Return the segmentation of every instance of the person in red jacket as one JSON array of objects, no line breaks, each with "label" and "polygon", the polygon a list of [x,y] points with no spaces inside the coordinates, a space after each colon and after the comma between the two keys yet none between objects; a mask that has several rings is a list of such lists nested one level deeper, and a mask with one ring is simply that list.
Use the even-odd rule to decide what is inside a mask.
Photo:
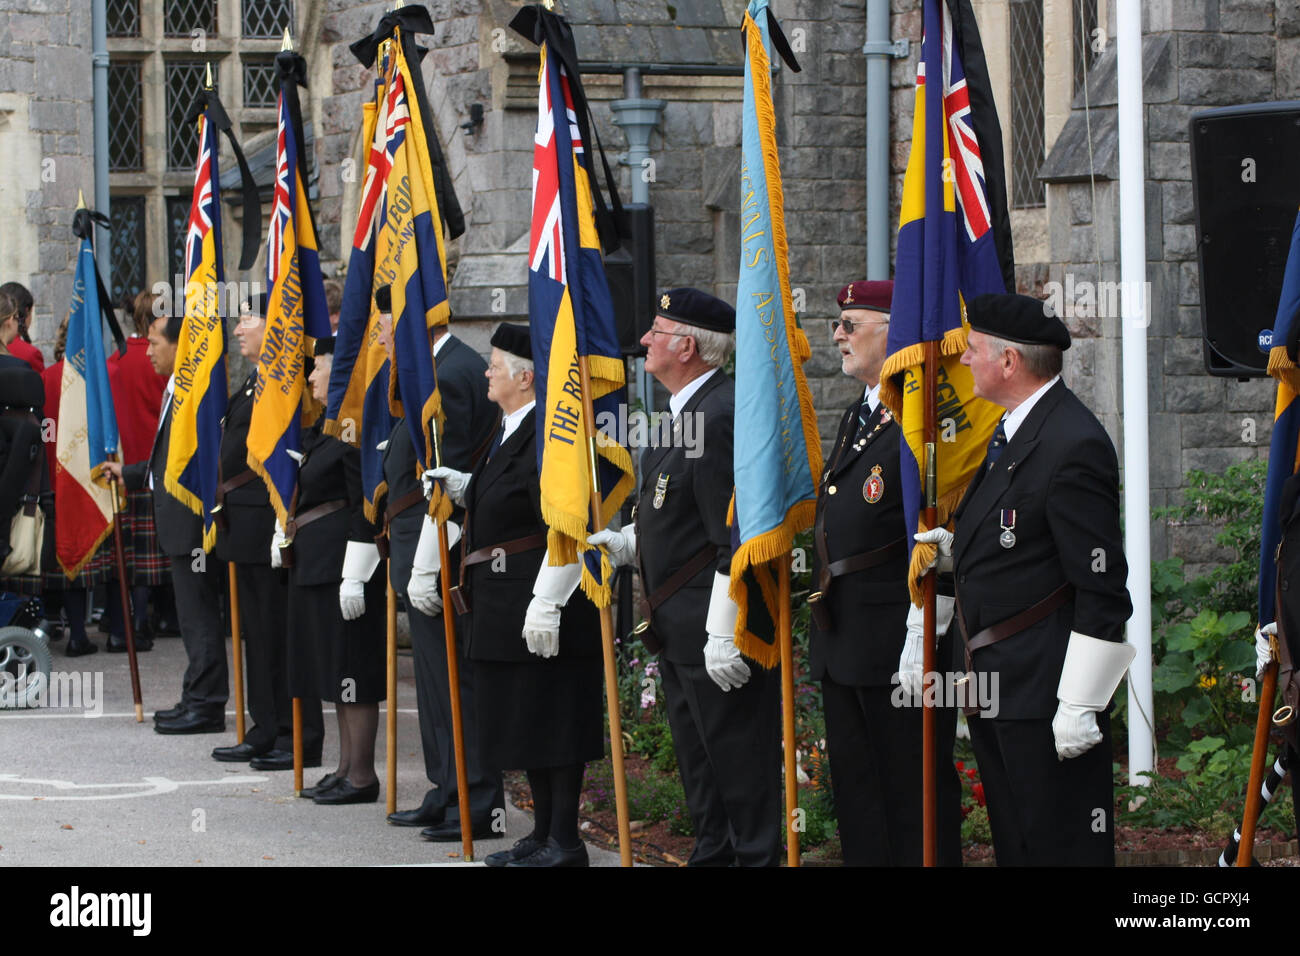
[{"label": "person in red jacket", "polygon": [[29,332],[34,302],[33,296],[25,286],[16,282],[7,282],[0,286],[0,292],[9,295],[18,306],[18,335],[8,346],[9,353],[25,362],[39,374],[44,372],[45,368],[44,358],[40,350],[31,343]]}]

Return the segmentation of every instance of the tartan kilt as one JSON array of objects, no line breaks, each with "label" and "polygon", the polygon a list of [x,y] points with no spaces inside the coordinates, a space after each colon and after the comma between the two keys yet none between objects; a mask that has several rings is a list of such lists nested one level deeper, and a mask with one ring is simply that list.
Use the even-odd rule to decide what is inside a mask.
[{"label": "tartan kilt", "polygon": [[170,559],[161,550],[158,544],[151,491],[141,490],[128,493],[128,514],[130,525],[130,554],[128,558],[132,585],[137,586],[156,586],[169,583]]},{"label": "tartan kilt", "polygon": [[[109,534],[75,578],[69,580],[57,561],[55,543],[55,516],[47,512],[42,553],[42,573],[0,580],[0,589],[29,596],[40,596],[49,591],[91,589],[116,578],[116,565],[113,534]],[[121,513],[123,548],[128,580],[131,580],[133,561],[133,521],[129,509]]]}]

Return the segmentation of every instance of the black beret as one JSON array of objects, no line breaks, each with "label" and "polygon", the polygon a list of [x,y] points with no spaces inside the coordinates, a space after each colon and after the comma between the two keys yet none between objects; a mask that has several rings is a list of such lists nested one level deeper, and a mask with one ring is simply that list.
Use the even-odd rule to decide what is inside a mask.
[{"label": "black beret", "polygon": [[1070,347],[1071,341],[1069,333],[1064,324],[1056,315],[1049,302],[1019,294],[985,294],[976,297],[967,304],[967,319],[972,329],[996,337],[1023,344],[1055,346],[1063,351]]},{"label": "black beret", "polygon": [[533,357],[532,353],[531,338],[528,327],[514,324],[501,323],[491,335],[490,346],[531,361]]},{"label": "black beret", "polygon": [[736,317],[734,308],[719,298],[692,288],[677,288],[661,293],[655,305],[656,314],[699,328],[726,333],[735,332]]},{"label": "black beret", "polygon": [[375,303],[381,313],[391,313],[391,285],[385,284],[375,288],[373,295]]},{"label": "black beret", "polygon": [[894,284],[892,280],[860,280],[847,284],[840,292],[837,298],[837,303],[841,309],[867,309],[888,313],[891,309]]},{"label": "black beret", "polygon": [[253,295],[241,305],[241,315],[246,313],[262,318],[266,318],[267,314],[268,300],[268,293],[262,292]]},{"label": "black beret", "polygon": [[326,336],[315,339],[314,351],[314,355],[318,357],[324,355],[332,355],[335,350],[335,336]]}]

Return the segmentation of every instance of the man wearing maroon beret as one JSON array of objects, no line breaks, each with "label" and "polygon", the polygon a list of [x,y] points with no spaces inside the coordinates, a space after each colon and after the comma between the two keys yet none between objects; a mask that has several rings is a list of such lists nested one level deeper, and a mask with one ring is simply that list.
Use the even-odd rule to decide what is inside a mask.
[{"label": "man wearing maroon beret", "polygon": [[[842,372],[862,383],[863,391],[845,410],[819,488],[815,522],[811,636],[811,675],[822,682],[828,753],[844,860],[852,866],[919,866],[922,862],[922,702],[897,693],[899,659],[909,627],[908,552],[900,467],[901,429],[879,398],[880,373],[886,353],[893,285],[891,281],[856,281],[844,287],[839,294],[840,318],[832,321],[832,337],[842,357]],[[956,720],[954,708],[938,712],[938,863],[960,866],[960,790],[951,758]],[[951,658],[951,638],[940,643],[940,661]]]}]

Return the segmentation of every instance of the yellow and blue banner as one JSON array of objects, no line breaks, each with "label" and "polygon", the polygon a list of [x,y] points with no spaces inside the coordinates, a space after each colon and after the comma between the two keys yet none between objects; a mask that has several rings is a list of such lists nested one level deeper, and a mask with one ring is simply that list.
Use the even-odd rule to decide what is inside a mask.
[{"label": "yellow and blue banner", "polygon": [[203,519],[203,548],[210,551],[216,541],[216,525],[212,513],[220,480],[220,447],[222,424],[228,403],[227,356],[228,342],[220,294],[224,286],[221,228],[217,127],[205,112],[198,116],[199,139],[194,188],[185,241],[185,316],[176,352],[170,445],[165,474],[165,489]]},{"label": "yellow and blue banner", "polygon": [[734,548],[730,565],[730,592],[740,609],[736,625],[736,646],[765,667],[779,662],[779,646],[761,638],[748,627],[748,580],[757,580],[772,619],[777,618],[775,579],[767,562],[787,559],[795,535],[813,524],[822,457],[817,421],[803,365],[812,353],[805,333],[797,324],[790,288],[788,250],[768,48],[774,42],[793,70],[798,69],[765,0],[751,0],[742,25],[746,51],[740,180],[740,260],[736,307],[734,470],[735,489],[731,512]]},{"label": "yellow and blue banner", "polygon": [[1297,334],[1296,326],[1300,321],[1300,212],[1294,226],[1274,327],[1268,365],[1268,374],[1277,379],[1274,422],[1272,431],[1263,509],[1258,589],[1260,623],[1276,621],[1276,550],[1281,538],[1280,503],[1284,484],[1300,467],[1300,370],[1287,352],[1287,340]]},{"label": "yellow and blue banner", "polygon": [[275,59],[281,86],[277,106],[278,117],[275,190],[266,246],[268,293],[266,328],[258,361],[258,374],[248,438],[248,464],[264,481],[278,518],[286,526],[297,482],[298,462],[289,452],[300,452],[303,419],[313,408],[306,383],[313,339],[332,335],[313,220],[308,201],[301,118],[296,87],[305,80],[305,63],[299,55],[284,50]]},{"label": "yellow and blue banner", "polygon": [[[529,321],[535,372],[537,445],[542,514],[548,526],[548,546],[552,564],[570,564],[583,554],[582,588],[597,607],[609,606],[611,569],[603,552],[586,544],[587,536],[607,526],[634,485],[631,456],[613,434],[596,423],[619,421],[618,408],[626,402],[625,369],[616,333],[613,306],[604,268],[594,203],[601,202],[593,176],[591,129],[571,31],[564,19],[535,7],[525,9],[512,25],[540,46],[538,113],[534,143],[532,215],[529,255]],[[593,467],[587,435],[589,426],[595,438],[597,492],[600,500],[600,524],[592,526]],[[583,390],[588,386],[593,422],[587,423]]]},{"label": "yellow and blue banner", "polygon": [[[921,523],[924,452],[924,342],[937,342],[940,362],[937,372],[937,500],[939,525],[946,524],[983,460],[1003,408],[974,396],[971,370],[960,363],[968,332],[963,303],[982,293],[1006,293],[1014,284],[999,128],[970,1],[924,0],[922,48],[918,66],[910,155],[904,181],[887,352],[881,375],[881,398],[903,428],[901,447],[904,508],[908,527],[925,530]],[[934,553],[934,545],[913,544],[909,578],[914,602],[920,603],[919,576]],[[966,67],[974,62],[980,70],[968,73]]]},{"label": "yellow and blue banner", "polygon": [[112,491],[102,476],[103,464],[111,458],[120,461],[120,444],[103,343],[100,295],[92,245],[88,234],[82,238],[78,254],[63,362],[58,426],[56,434],[55,497],[58,502],[55,525],[57,560],[69,579],[75,578],[113,529],[114,515]]}]

